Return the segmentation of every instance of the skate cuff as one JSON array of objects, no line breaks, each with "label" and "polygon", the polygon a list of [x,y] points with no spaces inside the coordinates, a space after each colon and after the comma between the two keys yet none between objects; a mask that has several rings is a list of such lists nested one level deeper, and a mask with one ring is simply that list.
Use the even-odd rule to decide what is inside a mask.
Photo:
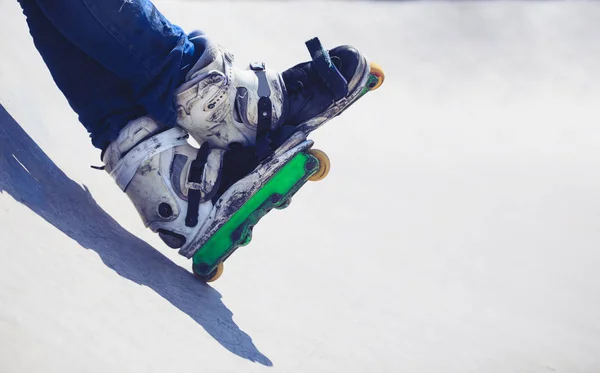
[{"label": "skate cuff", "polygon": [[319,75],[334,96],[334,100],[337,101],[345,98],[348,94],[348,82],[333,63],[329,55],[328,51],[324,49],[319,39],[315,37],[305,43],[310,53],[316,69]]}]

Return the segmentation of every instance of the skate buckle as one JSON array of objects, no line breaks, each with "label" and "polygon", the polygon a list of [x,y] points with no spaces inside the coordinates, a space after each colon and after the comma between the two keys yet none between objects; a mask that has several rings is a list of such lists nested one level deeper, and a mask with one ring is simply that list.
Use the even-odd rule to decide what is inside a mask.
[{"label": "skate buckle", "polygon": [[232,63],[233,61],[234,63],[235,58],[234,54],[226,50],[223,49],[225,48],[220,48],[222,49],[224,53],[223,53],[227,61]]},{"label": "skate buckle", "polygon": [[200,183],[196,182],[192,182],[188,181],[186,184],[187,188],[191,190],[197,190],[201,192],[202,194],[206,194],[206,190],[205,189]]},{"label": "skate buckle", "polygon": [[253,62],[251,63],[250,64],[250,69],[254,71],[264,71],[266,67],[264,62]]}]

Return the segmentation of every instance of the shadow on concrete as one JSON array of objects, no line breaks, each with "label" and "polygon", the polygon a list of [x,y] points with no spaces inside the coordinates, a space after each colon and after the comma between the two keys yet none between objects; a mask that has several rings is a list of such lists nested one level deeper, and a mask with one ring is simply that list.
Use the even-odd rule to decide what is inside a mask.
[{"label": "shadow on concrete", "polygon": [[221,294],[213,288],[198,281],[187,271],[174,263],[158,251],[123,228],[97,204],[87,189],[67,177],[26,133],[0,104],[0,192],[6,192],[85,248],[96,252],[107,266],[124,278],[150,288],[182,312],[186,314],[199,324],[226,349],[243,358],[271,367],[273,363],[256,348],[251,338],[238,327],[232,318],[233,314],[221,301]]}]

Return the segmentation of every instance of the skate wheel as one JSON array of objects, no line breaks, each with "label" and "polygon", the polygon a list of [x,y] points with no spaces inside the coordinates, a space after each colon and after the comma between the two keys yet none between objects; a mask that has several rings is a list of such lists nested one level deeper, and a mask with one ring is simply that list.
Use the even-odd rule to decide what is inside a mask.
[{"label": "skate wheel", "polygon": [[207,282],[213,282],[220,278],[223,273],[224,269],[224,265],[222,261],[221,263],[219,263],[217,267],[210,275],[211,275]]},{"label": "skate wheel", "polygon": [[291,198],[289,198],[289,199],[283,202],[282,204],[275,206],[275,208],[281,210],[287,208],[290,204],[291,202]]},{"label": "skate wheel", "polygon": [[212,271],[209,275],[203,275],[196,272],[192,266],[193,272],[195,277],[201,280],[208,283],[216,281],[222,274],[224,269],[224,265],[221,261],[221,263],[219,263],[216,269]]},{"label": "skate wheel", "polygon": [[320,150],[316,149],[311,149],[307,152],[318,159],[319,164],[319,168],[316,173],[310,176],[308,180],[313,181],[319,181],[325,178],[328,174],[330,170],[330,161],[326,153]]},{"label": "skate wheel", "polygon": [[372,62],[370,64],[370,74],[376,77],[378,81],[373,81],[369,86],[369,90],[372,91],[378,89],[383,83],[385,79],[385,75],[383,70],[379,64]]}]

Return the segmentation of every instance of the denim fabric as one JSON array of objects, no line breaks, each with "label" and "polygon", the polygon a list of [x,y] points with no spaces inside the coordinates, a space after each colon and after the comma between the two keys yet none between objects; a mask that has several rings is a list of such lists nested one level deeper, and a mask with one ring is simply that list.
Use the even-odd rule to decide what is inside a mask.
[{"label": "denim fabric", "polygon": [[172,24],[148,0],[19,0],[27,21],[35,45],[49,69],[54,80],[89,133],[94,146],[103,150],[115,138],[128,121],[147,114],[165,125],[174,125],[176,116],[172,93],[182,83],[186,73],[202,51],[196,50],[182,29]]}]

